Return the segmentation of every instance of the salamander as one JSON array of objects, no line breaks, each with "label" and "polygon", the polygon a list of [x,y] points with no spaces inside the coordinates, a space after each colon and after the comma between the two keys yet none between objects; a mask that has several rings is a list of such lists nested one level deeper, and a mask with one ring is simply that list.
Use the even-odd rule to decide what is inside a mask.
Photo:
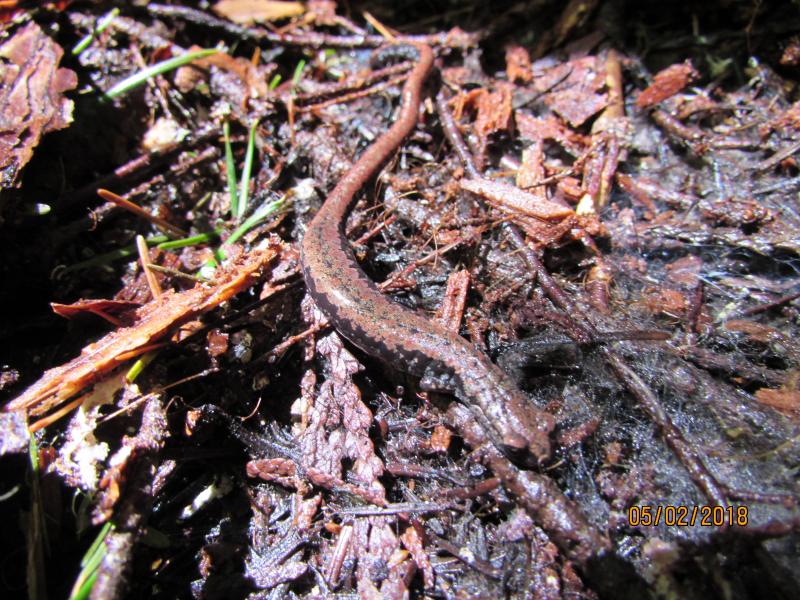
[{"label": "salamander", "polygon": [[402,101],[399,115],[390,128],[372,143],[338,182],[306,229],[301,246],[301,262],[307,291],[338,332],[366,353],[421,378],[421,389],[451,392],[468,408],[496,446],[513,461],[530,466],[543,463],[550,455],[550,433],[555,425],[552,415],[535,407],[525,395],[511,384],[503,371],[462,337],[449,331],[433,319],[396,303],[384,296],[358,265],[345,235],[345,222],[359,191],[398,148],[417,123],[423,85],[433,65],[433,51],[425,45],[407,44],[386,47],[374,55],[373,66],[397,58],[412,60],[415,64],[402,89]]}]

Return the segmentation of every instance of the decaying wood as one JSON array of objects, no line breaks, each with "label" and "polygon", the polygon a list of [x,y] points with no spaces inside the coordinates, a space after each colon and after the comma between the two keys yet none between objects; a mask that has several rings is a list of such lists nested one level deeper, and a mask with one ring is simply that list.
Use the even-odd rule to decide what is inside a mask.
[{"label": "decaying wood", "polygon": [[258,281],[282,249],[278,242],[264,249],[240,255],[238,260],[218,272],[217,278],[213,284],[199,284],[185,292],[167,291],[158,299],[152,301],[137,311],[137,321],[135,325],[116,330],[84,349],[80,356],[66,364],[47,371],[40,380],[3,408],[7,411],[25,411],[31,415],[41,415],[59,406],[118,367],[123,362],[142,354],[173,333],[181,326],[210,310]]}]

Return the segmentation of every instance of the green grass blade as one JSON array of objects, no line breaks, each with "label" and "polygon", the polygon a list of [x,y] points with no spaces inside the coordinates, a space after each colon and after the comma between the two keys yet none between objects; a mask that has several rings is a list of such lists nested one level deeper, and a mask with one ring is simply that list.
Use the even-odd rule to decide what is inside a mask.
[{"label": "green grass blade", "polygon": [[82,585],[70,595],[69,600],[85,600],[89,598],[92,590],[97,578],[98,574],[97,570],[94,570],[86,579],[82,580]]},{"label": "green grass blade", "polygon": [[104,542],[105,538],[111,529],[113,524],[108,520],[103,526],[90,547],[85,554],[81,561],[80,565],[82,568],[87,566],[93,559],[100,550],[100,545]]},{"label": "green grass blade", "polygon": [[244,223],[237,228],[229,238],[225,241],[224,245],[229,245],[234,243],[262,220],[274,213],[282,207],[285,201],[285,197],[265,204],[251,215]]},{"label": "green grass blade", "polygon": [[292,79],[292,87],[295,88],[298,84],[302,76],[303,71],[306,65],[306,61],[303,59],[298,62],[295,68]]},{"label": "green grass blade", "polygon": [[31,509],[23,520],[27,547],[26,578],[29,598],[45,597],[46,593],[45,563],[49,552],[43,496],[40,479],[41,471],[39,460],[39,448],[35,436],[31,435],[29,439],[29,452],[30,468],[29,472]]},{"label": "green grass blade", "polygon": [[[58,273],[63,274],[79,270],[96,266],[103,266],[120,259],[128,258],[137,254],[135,243],[131,245],[108,252],[66,267]],[[182,240],[171,240],[167,235],[157,235],[145,240],[149,247],[170,241],[179,242]]]},{"label": "green grass blade", "polygon": [[238,221],[247,211],[249,196],[249,191],[253,160],[255,152],[255,134],[258,123],[257,119],[252,125],[249,132],[248,143],[240,184],[238,211],[235,215]]},{"label": "green grass blade", "polygon": [[158,63],[144,69],[121,81],[115,85],[104,94],[108,98],[116,98],[143,84],[152,77],[166,73],[179,67],[198,59],[207,57],[220,51],[216,49],[202,49],[195,51],[186,53]]},{"label": "green grass blade", "polygon": [[223,125],[224,138],[225,142],[225,153],[228,189],[229,196],[230,210],[231,215],[235,217],[239,213],[236,175],[233,154],[230,139],[230,126],[228,121],[226,120]]},{"label": "green grass blade", "polygon": [[133,383],[135,380],[152,360],[158,355],[158,351],[151,351],[146,353],[138,359],[136,361],[130,368],[126,374],[125,379],[128,384]]},{"label": "green grass blade", "polygon": [[[211,242],[219,237],[220,230],[216,230],[212,232],[204,233],[180,239],[163,242],[156,245],[157,248],[163,250],[172,250]],[[147,244],[150,244],[149,239]]]},{"label": "green grass blade", "polygon": [[113,529],[113,524],[110,522],[106,522],[100,531],[90,547],[84,555],[81,561],[81,571],[77,578],[69,596],[69,600],[84,600],[90,596],[92,589],[97,578],[99,567],[107,551],[105,544],[106,538]]},{"label": "green grass blade", "polygon": [[73,55],[78,55],[86,49],[98,35],[104,31],[113,21],[119,14],[119,8],[115,7],[108,13],[98,21],[96,27],[76,44],[71,51]]}]

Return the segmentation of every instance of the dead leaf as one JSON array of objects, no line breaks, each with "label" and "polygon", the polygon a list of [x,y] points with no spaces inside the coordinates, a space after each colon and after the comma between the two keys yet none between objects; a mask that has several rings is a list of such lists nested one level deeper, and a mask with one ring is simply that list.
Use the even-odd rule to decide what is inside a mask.
[{"label": "dead leaf", "polygon": [[230,335],[228,333],[224,333],[219,329],[212,329],[207,336],[207,352],[212,358],[216,358],[225,354],[229,348],[229,339]]},{"label": "dead leaf", "polygon": [[510,131],[513,123],[512,95],[514,86],[506,82],[498,82],[495,91],[490,92],[486,89],[482,88],[459,94],[450,101],[454,107],[453,113],[456,120],[460,120],[463,113],[469,110],[474,110],[476,115],[472,129],[478,137],[479,155],[482,156],[488,144],[490,136],[497,133]]},{"label": "dead leaf", "polygon": [[591,117],[607,107],[609,101],[606,85],[605,63],[596,57],[588,56],[558,65],[541,76],[535,77],[533,87],[544,94],[542,98],[544,103],[573,127],[578,128]]},{"label": "dead leaf", "polygon": [[29,160],[42,135],[48,132],[65,128],[72,122],[73,102],[62,95],[77,86],[77,76],[72,70],[57,67],[63,55],[63,49],[43,32],[36,23],[32,22],[19,30],[0,47],[0,189],[17,185],[19,172]]},{"label": "dead leaf", "polygon": [[305,13],[305,6],[299,2],[272,0],[221,0],[212,7],[215,13],[236,23],[245,25],[289,18],[299,16]]},{"label": "dead leaf", "polygon": [[568,152],[576,157],[582,154],[589,141],[586,137],[565,126],[556,116],[552,115],[544,117],[534,117],[522,111],[515,111],[515,122],[520,138],[536,142],[550,140],[557,142]]},{"label": "dead leaf", "polygon": [[516,213],[545,220],[558,221],[573,215],[574,211],[570,208],[519,189],[515,186],[482,178],[462,179],[459,183],[461,188],[481,196],[494,206],[506,212]]},{"label": "dead leaf", "polygon": [[[198,68],[207,69],[213,65],[220,69],[236,75],[247,88],[247,96],[251,98],[264,98],[269,95],[268,79],[273,70],[274,65],[253,64],[250,60],[240,57],[233,57],[226,53],[219,52],[217,53],[194,61],[192,65],[184,68],[189,69]],[[192,46],[189,50],[200,50],[201,46]]]}]

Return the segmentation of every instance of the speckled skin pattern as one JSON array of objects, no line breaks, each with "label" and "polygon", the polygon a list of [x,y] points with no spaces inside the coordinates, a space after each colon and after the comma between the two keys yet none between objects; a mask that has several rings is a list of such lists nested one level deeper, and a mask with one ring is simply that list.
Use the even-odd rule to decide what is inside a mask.
[{"label": "speckled skin pattern", "polygon": [[357,193],[396,150],[417,124],[422,86],[432,67],[434,54],[428,46],[401,45],[389,47],[375,54],[378,62],[398,58],[417,61],[402,90],[402,106],[398,117],[390,128],[362,153],[360,158],[338,183],[306,230],[301,249],[303,272],[309,294],[341,334],[368,354],[377,357],[402,370],[421,377],[424,388],[454,393],[470,410],[498,448],[515,461],[532,466],[547,459],[550,453],[549,433],[554,427],[553,416],[534,407],[526,396],[510,384],[502,371],[461,337],[448,331],[432,318],[398,305],[383,295],[359,267],[344,233],[344,225]]}]

